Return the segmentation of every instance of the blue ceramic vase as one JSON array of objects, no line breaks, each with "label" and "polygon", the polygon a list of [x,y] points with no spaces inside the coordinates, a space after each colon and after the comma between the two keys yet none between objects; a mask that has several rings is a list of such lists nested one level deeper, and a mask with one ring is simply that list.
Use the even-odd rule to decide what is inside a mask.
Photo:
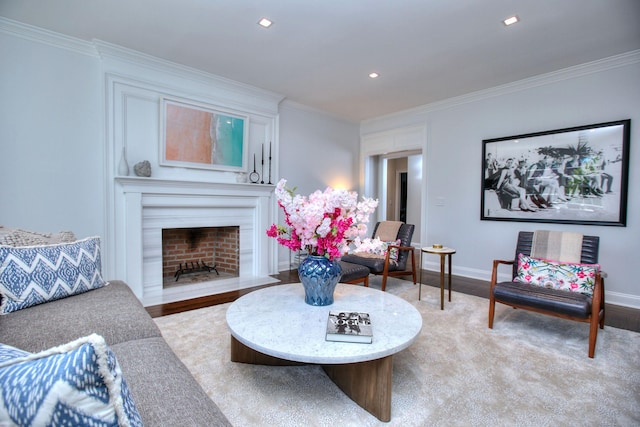
[{"label": "blue ceramic vase", "polygon": [[325,306],[333,304],[334,300],[334,290],[342,275],[342,268],[337,260],[329,260],[323,256],[309,255],[300,264],[298,268],[299,278],[302,283],[305,290],[305,302],[310,305],[317,306]]}]

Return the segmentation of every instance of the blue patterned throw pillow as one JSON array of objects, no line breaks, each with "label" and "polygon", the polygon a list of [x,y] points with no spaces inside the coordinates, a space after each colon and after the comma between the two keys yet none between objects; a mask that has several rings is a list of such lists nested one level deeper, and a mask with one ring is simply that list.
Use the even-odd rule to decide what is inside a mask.
[{"label": "blue patterned throw pillow", "polygon": [[16,348],[6,344],[0,343],[0,364],[18,358],[27,356],[31,353]]},{"label": "blue patterned throw pillow", "polygon": [[69,426],[74,425],[107,427],[124,426],[142,426],[141,419],[115,356],[101,336],[93,334],[67,344],[44,351],[0,363],[0,425],[33,426]]},{"label": "blue patterned throw pillow", "polygon": [[101,287],[107,284],[102,278],[100,240],[97,236],[74,242],[37,246],[20,247],[0,246],[0,295],[2,299],[0,306],[0,314],[4,314],[53,300],[59,299]]}]

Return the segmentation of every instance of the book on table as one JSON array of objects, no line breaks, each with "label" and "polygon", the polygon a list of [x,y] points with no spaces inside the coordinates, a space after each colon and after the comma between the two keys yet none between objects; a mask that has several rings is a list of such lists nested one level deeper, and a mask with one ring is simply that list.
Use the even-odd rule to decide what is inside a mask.
[{"label": "book on table", "polygon": [[369,313],[353,311],[336,311],[332,310],[329,313],[327,324],[326,339],[328,341],[350,342],[357,343],[372,343],[372,327]]}]

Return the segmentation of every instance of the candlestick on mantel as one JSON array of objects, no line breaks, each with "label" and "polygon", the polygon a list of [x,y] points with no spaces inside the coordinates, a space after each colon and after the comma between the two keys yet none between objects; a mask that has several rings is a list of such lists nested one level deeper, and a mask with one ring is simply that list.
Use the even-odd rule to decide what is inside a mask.
[{"label": "candlestick on mantel", "polygon": [[262,143],[262,163],[261,184],[264,184],[264,143]]},{"label": "candlestick on mantel", "polygon": [[268,184],[272,184],[271,179],[271,171],[272,157],[271,152],[272,154],[272,143],[270,140],[269,151],[269,177]]},{"label": "candlestick on mantel", "polygon": [[249,176],[251,184],[252,183],[257,183],[259,179],[259,176],[256,169],[256,153],[254,153],[254,167],[253,171]]}]

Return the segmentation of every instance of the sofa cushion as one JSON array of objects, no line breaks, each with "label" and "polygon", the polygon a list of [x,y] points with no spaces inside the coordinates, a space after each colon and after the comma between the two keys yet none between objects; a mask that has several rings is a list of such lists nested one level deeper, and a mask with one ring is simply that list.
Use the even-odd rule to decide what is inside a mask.
[{"label": "sofa cushion", "polygon": [[0,314],[4,314],[25,308],[105,286],[107,283],[103,280],[101,272],[101,261],[100,240],[97,236],[70,243],[64,243],[49,245],[20,247],[0,246],[0,292],[2,299],[0,306]]},{"label": "sofa cushion", "polygon": [[[144,424],[148,426],[162,427],[187,426],[209,426],[214,427],[231,425],[222,412],[168,345],[161,336],[114,344],[112,348],[119,361]],[[210,395],[215,397],[217,390],[210,390]]]},{"label": "sofa cushion", "polygon": [[513,281],[560,290],[574,292],[579,292],[589,296],[593,296],[593,291],[595,284],[596,275],[600,268],[599,264],[586,264],[562,262],[558,262],[542,259],[530,257],[519,253],[517,274]]},{"label": "sofa cushion", "polygon": [[115,356],[102,337],[95,334],[45,351],[6,361],[0,365],[0,425],[78,425],[113,426],[142,426],[141,419]]},{"label": "sofa cushion", "polygon": [[161,336],[160,330],[125,282],[112,280],[109,285],[92,291],[38,305],[0,316],[0,340],[5,343],[28,351],[35,352],[94,333],[103,336],[109,345],[141,338]]}]

